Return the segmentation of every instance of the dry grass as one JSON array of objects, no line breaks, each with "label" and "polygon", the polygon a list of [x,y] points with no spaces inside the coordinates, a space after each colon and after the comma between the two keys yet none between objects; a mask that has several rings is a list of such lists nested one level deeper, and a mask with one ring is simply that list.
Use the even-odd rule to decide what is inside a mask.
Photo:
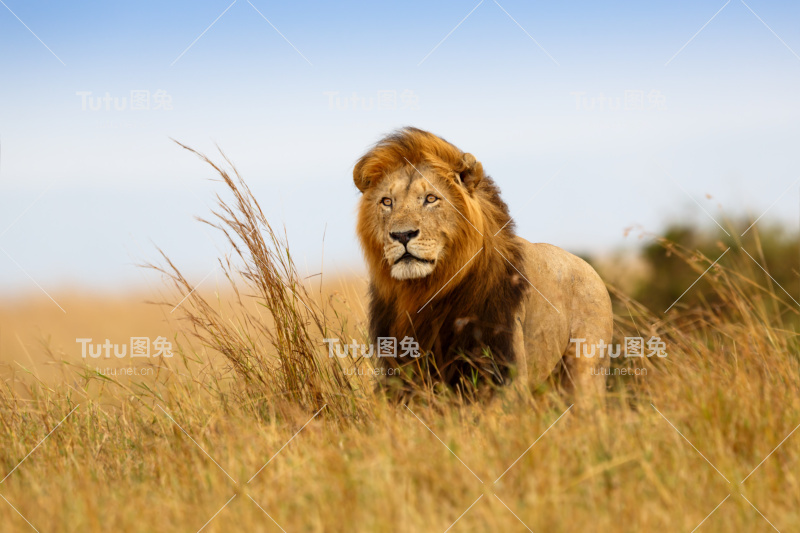
[{"label": "dry grass", "polygon": [[[376,396],[367,378],[347,375],[354,368],[369,368],[369,361],[329,359],[322,337],[364,339],[362,302],[312,291],[296,271],[284,239],[271,227],[235,171],[215,165],[227,191],[211,224],[228,234],[233,254],[220,260],[231,286],[225,297],[194,292],[181,306],[187,338],[175,358],[157,361],[158,374],[152,378],[110,379],[86,369],[68,370],[70,379],[47,385],[19,372],[0,387],[0,476],[5,477],[49,432],[53,433],[0,484],[0,530],[37,531],[266,531],[463,531],[644,531],[704,531],[774,531],[790,531],[800,523],[800,433],[787,438],[800,423],[800,364],[796,331],[798,307],[741,252],[732,248],[726,261],[707,273],[717,303],[653,314],[616,290],[617,335],[660,336],[667,344],[667,359],[618,359],[614,368],[644,371],[647,375],[611,377],[607,411],[593,414],[568,411],[569,401],[548,385],[533,392],[509,390],[487,403],[469,403],[424,391],[407,409]],[[174,306],[193,287],[166,258],[160,270],[177,290],[166,304]],[[715,260],[674,248],[700,274]]]}]

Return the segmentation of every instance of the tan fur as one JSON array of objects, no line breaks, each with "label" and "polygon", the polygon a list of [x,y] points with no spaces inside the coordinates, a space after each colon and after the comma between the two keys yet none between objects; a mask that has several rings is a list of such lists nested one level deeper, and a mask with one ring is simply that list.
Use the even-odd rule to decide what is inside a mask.
[{"label": "tan fur", "polygon": [[[453,352],[441,341],[445,331],[459,333],[462,322],[477,324],[475,337],[490,329],[515,357],[514,363],[523,382],[534,385],[544,381],[563,361],[569,383],[585,397],[596,397],[605,391],[605,376],[592,374],[607,366],[608,359],[576,357],[570,338],[582,338],[589,342],[611,342],[612,315],[609,297],[602,280],[586,262],[554,246],[529,243],[513,234],[513,225],[496,187],[476,158],[431,133],[408,127],[382,140],[354,166],[354,183],[363,194],[359,205],[357,231],[370,270],[374,314],[391,313],[390,318],[371,316],[373,335],[415,336],[422,329],[421,348],[441,366],[449,365]],[[497,323],[481,323],[480,310],[491,307],[500,310],[489,316]],[[462,317],[458,306],[447,306],[448,302],[458,302],[461,308],[478,310]],[[405,244],[397,239],[405,232],[419,232]],[[416,257],[397,262],[407,252]]]}]

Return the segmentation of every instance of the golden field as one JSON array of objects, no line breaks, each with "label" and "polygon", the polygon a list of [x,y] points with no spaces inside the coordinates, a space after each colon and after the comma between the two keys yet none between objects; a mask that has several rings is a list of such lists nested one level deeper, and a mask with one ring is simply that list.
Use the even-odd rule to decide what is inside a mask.
[{"label": "golden field", "polygon": [[[301,280],[286,247],[235,178],[230,178],[234,199],[222,205],[218,225],[237,247],[220,263],[234,285],[196,291],[173,313],[169,312],[193,287],[165,257],[158,264],[164,277],[164,295],[55,295],[66,315],[43,296],[4,301],[0,309],[0,478],[0,531],[9,532],[309,531],[418,532],[795,531],[800,523],[800,421],[800,361],[797,336],[798,306],[750,260],[764,258],[759,247],[731,248],[724,262],[709,267],[718,256],[696,252],[667,241],[659,243],[698,277],[708,269],[695,295],[666,312],[647,308],[613,285],[617,342],[626,336],[659,337],[666,343],[667,358],[615,358],[606,405],[578,412],[555,379],[532,391],[520,386],[499,390],[481,402],[447,391],[418,389],[407,404],[392,403],[376,393],[369,378],[352,373],[371,369],[370,361],[328,358],[323,337],[365,340],[363,280]],[[167,337],[173,343],[174,357],[133,360],[153,374],[121,377],[98,374],[96,361],[82,359],[76,337],[124,344],[130,336]],[[131,358],[113,362],[128,367]]]}]

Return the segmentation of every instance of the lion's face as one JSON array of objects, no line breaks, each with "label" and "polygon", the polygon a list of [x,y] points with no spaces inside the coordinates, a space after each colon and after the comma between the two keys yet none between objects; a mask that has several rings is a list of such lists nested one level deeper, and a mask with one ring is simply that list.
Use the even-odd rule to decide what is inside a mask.
[{"label": "lion's face", "polygon": [[424,167],[417,170],[409,166],[395,171],[370,190],[364,200],[367,208],[373,211],[375,236],[382,246],[385,263],[394,279],[403,280],[423,278],[431,274],[445,255],[460,216],[446,198],[447,183],[433,171]]},{"label": "lion's face", "polygon": [[465,153],[433,134],[412,128],[405,128],[383,139],[358,161],[353,171],[354,182],[362,194],[359,204],[357,232],[369,266],[374,288],[385,294],[398,290],[407,296],[407,306],[413,300],[427,298],[447,284],[453,286],[467,273],[465,266],[478,251],[483,250],[487,219],[496,225],[497,217],[502,216],[506,224],[505,204],[496,197],[496,190],[489,180],[485,180],[482,165],[470,153]]}]

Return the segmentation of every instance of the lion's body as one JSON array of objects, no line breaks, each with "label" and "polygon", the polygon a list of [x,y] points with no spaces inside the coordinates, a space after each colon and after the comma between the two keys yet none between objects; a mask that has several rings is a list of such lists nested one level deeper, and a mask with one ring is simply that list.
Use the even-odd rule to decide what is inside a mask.
[{"label": "lion's body", "polygon": [[463,381],[488,380],[504,384],[514,373],[532,386],[547,378],[563,361],[565,373],[577,392],[595,394],[604,391],[605,377],[595,369],[607,364],[608,359],[577,357],[570,339],[581,338],[591,343],[611,341],[612,318],[610,300],[602,280],[586,262],[554,246],[529,243],[513,234],[514,225],[492,179],[485,175],[481,164],[443,139],[421,130],[406,128],[382,140],[355,165],[354,180],[363,194],[359,209],[357,230],[369,267],[371,280],[370,327],[372,337],[414,338],[424,355],[417,359],[382,359],[383,365],[407,367],[419,379],[441,381],[456,387]]},{"label": "lion's body", "polygon": [[516,317],[521,324],[515,331],[518,357],[517,366],[521,380],[534,385],[542,382],[563,362],[569,381],[576,390],[595,395],[605,390],[605,375],[602,369],[608,366],[609,358],[590,357],[577,357],[572,339],[583,339],[587,345],[611,342],[613,322],[610,298],[603,282],[591,266],[581,259],[555,246],[544,244],[532,244],[525,241],[524,275],[537,290],[531,290]]}]

